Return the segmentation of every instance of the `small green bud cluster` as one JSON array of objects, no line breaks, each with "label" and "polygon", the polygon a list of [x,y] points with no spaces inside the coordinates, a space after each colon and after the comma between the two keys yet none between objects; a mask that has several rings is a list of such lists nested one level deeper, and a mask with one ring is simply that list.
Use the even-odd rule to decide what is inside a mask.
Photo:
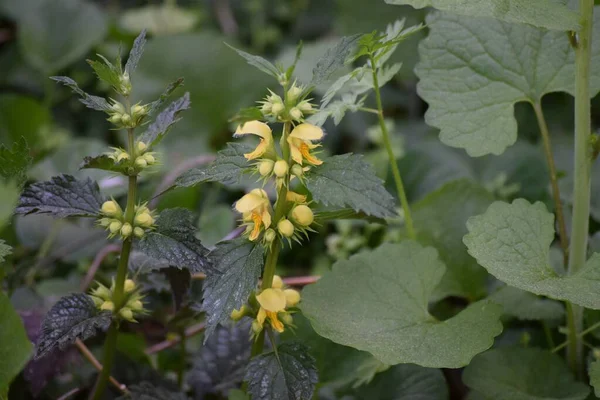
[{"label": "small green bud cluster", "polygon": [[109,116],[108,121],[115,125],[118,128],[134,128],[139,125],[148,113],[148,106],[137,104],[131,107],[130,111],[128,113],[124,106],[119,101],[112,100],[111,110],[108,112]]},{"label": "small green bud cluster", "polygon": [[154,222],[154,218],[153,214],[146,205],[136,206],[133,225],[129,222],[125,221],[125,214],[119,205],[115,200],[110,200],[103,203],[101,210],[103,216],[99,221],[99,225],[105,228],[109,231],[109,238],[120,235],[123,240],[130,238],[132,235],[138,238],[142,238],[145,234],[146,230],[153,228]]},{"label": "small green bud cluster", "polygon": [[118,90],[123,96],[127,97],[131,93],[132,87],[132,86],[129,75],[126,71],[120,78],[120,84]]},{"label": "small green bud cluster", "polygon": [[299,241],[299,235],[301,234],[307,237],[307,231],[311,231],[310,225],[314,223],[314,214],[311,208],[306,204],[295,204],[286,216],[278,221],[276,227],[277,231],[271,228],[266,231],[263,237],[264,244],[268,246],[274,241],[278,232],[283,238]]},{"label": "small green bud cluster", "polygon": [[148,151],[148,145],[142,141],[136,143],[136,151],[134,163],[136,170],[142,170],[157,163],[156,157],[156,153]]},{"label": "small green bud cluster", "polygon": [[[143,297],[140,293],[136,284],[132,279],[126,279],[124,283],[124,292],[125,300],[122,307],[118,311],[118,316],[121,318],[131,322],[137,322],[134,318],[134,314],[144,314],[145,312],[143,302],[142,303]],[[110,288],[98,283],[98,287],[92,290],[90,296],[99,310],[115,312],[115,309],[114,297],[115,287],[114,279]]]},{"label": "small green bud cluster", "polygon": [[309,99],[304,99],[302,95],[305,89],[294,82],[290,88],[288,89],[285,97],[285,101],[278,95],[271,91],[269,95],[261,102],[261,111],[265,117],[272,117],[280,121],[289,120],[299,122],[303,121],[305,116],[314,112],[314,108]]}]

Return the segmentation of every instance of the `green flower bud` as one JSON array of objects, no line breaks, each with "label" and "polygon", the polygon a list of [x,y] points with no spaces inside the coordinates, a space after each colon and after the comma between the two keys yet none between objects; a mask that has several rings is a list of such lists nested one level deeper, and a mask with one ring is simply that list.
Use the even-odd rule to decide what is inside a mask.
[{"label": "green flower bud", "polygon": [[147,162],[148,165],[152,165],[156,162],[155,158],[152,154],[148,153],[143,155],[143,159]]},{"label": "green flower bud", "polygon": [[287,219],[283,219],[278,222],[277,228],[281,235],[288,238],[292,237],[295,229],[293,224],[288,220]]},{"label": "green flower bud", "polygon": [[265,101],[267,102],[264,102],[261,108],[261,112],[264,114],[268,114],[271,113],[273,104],[271,102]]},{"label": "green flower bud", "polygon": [[137,148],[138,152],[142,153],[146,151],[147,147],[146,143],[139,141],[137,144]]},{"label": "green flower bud", "polygon": [[101,208],[101,212],[105,215],[109,216],[110,217],[116,217],[121,215],[122,211],[118,203],[113,200],[110,200],[103,203]]},{"label": "green flower bud", "polygon": [[301,101],[297,106],[298,109],[304,113],[309,113],[313,111],[313,107],[311,103],[305,100],[303,101]]},{"label": "green flower bud", "polygon": [[137,104],[131,107],[131,112],[135,119],[146,114],[147,110],[147,108],[148,107]]},{"label": "green flower bud", "polygon": [[140,226],[145,228],[149,228],[153,225],[154,221],[154,220],[150,213],[148,212],[144,212],[135,216],[134,221],[135,226]]},{"label": "green flower bud", "polygon": [[292,176],[293,175],[297,177],[302,177],[304,173],[302,166],[298,164],[294,164],[291,169]]},{"label": "green flower bud", "polygon": [[292,307],[296,305],[300,302],[301,297],[299,292],[293,289],[286,289],[285,288],[284,293],[286,300],[286,307]]},{"label": "green flower bud", "polygon": [[294,101],[301,95],[303,91],[302,88],[299,87],[294,84],[293,84],[291,88],[288,90],[287,95],[287,99],[290,101]]},{"label": "green flower bud", "polygon": [[121,77],[120,80],[120,85],[119,89],[122,94],[126,96],[130,94],[132,88],[129,75],[126,71]]},{"label": "green flower bud", "polygon": [[297,223],[302,226],[308,226],[312,224],[314,220],[314,214],[308,206],[304,205],[297,205],[292,211],[292,219]]},{"label": "green flower bud", "polygon": [[112,221],[112,219],[108,218],[101,218],[98,223],[100,226],[105,227],[105,228],[109,226]]},{"label": "green flower bud", "polygon": [[263,328],[261,324],[256,320],[255,319],[252,323],[252,328],[251,326],[252,331],[256,334],[259,334],[262,330]]},{"label": "green flower bud", "polygon": [[135,282],[131,279],[126,279],[125,283],[124,284],[124,289],[126,293],[131,292],[134,290],[135,290],[136,286]]},{"label": "green flower bud", "polygon": [[123,151],[119,152],[116,158],[116,160],[118,163],[124,160],[128,160],[129,158],[129,154],[126,152]]},{"label": "green flower bud", "polygon": [[274,161],[270,160],[264,160],[260,162],[258,166],[258,170],[261,176],[266,176],[268,175],[272,172],[274,164]]},{"label": "green flower bud", "polygon": [[284,112],[284,105],[281,103],[274,103],[272,107],[271,111],[273,115],[278,116],[283,110]]},{"label": "green flower bud", "polygon": [[266,230],[264,235],[264,239],[267,243],[271,243],[275,240],[276,236],[276,232],[272,229],[270,228]]},{"label": "green flower bud", "polygon": [[138,238],[142,238],[145,234],[145,230],[139,227],[135,227],[133,232],[136,237]]},{"label": "green flower bud", "polygon": [[278,317],[285,325],[292,325],[293,323],[293,318],[291,314],[287,313],[280,313],[279,312]]},{"label": "green flower bud", "polygon": [[281,178],[287,175],[289,168],[288,163],[284,160],[278,160],[274,165],[273,171],[276,176],[280,178]]},{"label": "green flower bud", "polygon": [[293,107],[290,111],[290,116],[295,120],[299,120],[303,117],[303,113],[297,107]]},{"label": "green flower bud", "polygon": [[147,167],[148,165],[147,161],[142,157],[137,157],[135,161],[136,168],[137,167],[142,169]]},{"label": "green flower bud", "polygon": [[124,223],[120,230],[121,236],[123,236],[125,238],[129,237],[132,234],[133,230],[132,226],[128,223]]},{"label": "green flower bud", "polygon": [[119,315],[124,319],[129,321],[133,321],[133,313],[131,309],[127,307],[124,307],[119,310]]},{"label": "green flower bud", "polygon": [[128,305],[132,310],[137,311],[141,311],[145,308],[144,307],[143,303],[139,300],[135,300],[131,302]]},{"label": "green flower bud", "polygon": [[104,301],[100,307],[101,310],[113,311],[114,309],[114,303],[111,301]]},{"label": "green flower bud", "polygon": [[93,301],[96,306],[96,307],[100,308],[104,302],[105,300],[101,298],[94,296],[89,296],[91,297]]},{"label": "green flower bud", "polygon": [[116,220],[112,220],[114,221],[110,223],[109,227],[109,231],[113,234],[117,234],[121,229],[123,225],[121,221]]},{"label": "green flower bud", "polygon": [[124,126],[131,126],[132,119],[130,115],[128,114],[123,114],[121,117],[121,121]]},{"label": "green flower bud", "polygon": [[93,295],[100,298],[104,300],[110,300],[112,297],[112,292],[106,287],[102,285],[99,285],[96,289],[92,291]]},{"label": "green flower bud", "polygon": [[115,101],[110,107],[112,111],[116,113],[121,114],[125,113],[125,107],[119,102]]},{"label": "green flower bud", "polygon": [[115,113],[108,118],[108,121],[116,125],[118,125],[121,123],[122,119],[122,114]]}]

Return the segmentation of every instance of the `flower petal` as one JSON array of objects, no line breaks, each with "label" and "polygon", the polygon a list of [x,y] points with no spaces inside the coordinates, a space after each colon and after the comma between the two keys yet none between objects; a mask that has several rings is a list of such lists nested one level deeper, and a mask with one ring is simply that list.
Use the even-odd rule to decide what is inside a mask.
[{"label": "flower petal", "polygon": [[269,288],[264,290],[258,295],[255,297],[261,306],[263,308],[267,311],[275,312],[279,312],[285,310],[286,302],[286,297],[282,289],[278,289]]},{"label": "flower petal", "polygon": [[266,318],[267,314],[265,309],[261,307],[259,310],[259,311],[256,318],[259,323],[261,326],[263,325]]},{"label": "flower petal", "polygon": [[286,195],[286,200],[290,202],[299,203],[305,203],[308,197],[292,191],[288,191]]},{"label": "flower petal", "polygon": [[302,155],[298,146],[302,143],[300,139],[295,139],[290,136],[287,140],[290,147],[291,156],[294,161],[299,164],[302,165]]},{"label": "flower petal", "polygon": [[318,140],[322,139],[324,134],[322,129],[320,127],[307,123],[303,123],[295,127],[290,134],[290,138],[296,138],[307,141],[311,141]]},{"label": "flower petal", "polygon": [[254,210],[260,207],[265,205],[269,200],[253,193],[248,193],[238,200],[235,204],[235,208],[238,212],[242,213],[246,213]]},{"label": "flower petal", "polygon": [[265,123],[255,120],[254,121],[250,121],[238,126],[234,135],[239,136],[249,134],[253,134],[262,137],[269,144],[272,140],[272,131],[270,127]]}]

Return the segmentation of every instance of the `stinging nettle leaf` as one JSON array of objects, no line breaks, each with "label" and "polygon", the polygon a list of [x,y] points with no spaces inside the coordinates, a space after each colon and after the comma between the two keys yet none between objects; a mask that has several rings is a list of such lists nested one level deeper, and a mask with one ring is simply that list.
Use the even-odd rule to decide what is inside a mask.
[{"label": "stinging nettle leaf", "polygon": [[335,47],[329,49],[317,63],[313,71],[313,76],[310,85],[312,86],[316,86],[328,80],[333,73],[343,66],[348,58],[356,49],[358,41],[362,35],[358,34],[350,36],[342,37]]},{"label": "stinging nettle leaf", "polygon": [[212,268],[211,263],[208,257],[208,251],[195,236],[195,232],[194,217],[191,211],[181,208],[163,210],[156,222],[156,230],[146,233],[143,238],[139,240],[137,249],[150,257],[180,269],[189,269],[191,273],[205,272]]},{"label": "stinging nettle leaf", "polygon": [[100,311],[96,306],[90,296],[82,293],[75,293],[62,298],[52,307],[45,317],[42,326],[42,332],[36,346],[35,355],[36,360],[48,354],[57,347],[63,351],[68,345],[73,343],[76,339],[85,340],[96,335],[98,329],[105,330],[110,326],[112,319],[112,313],[109,311]]},{"label": "stinging nettle leaf", "polygon": [[62,218],[75,216],[90,217],[98,217],[103,200],[97,183],[88,178],[84,180],[78,180],[72,176],[68,175],[59,175],[48,181],[35,183],[25,188],[19,200],[15,213],[19,214],[46,213]]},{"label": "stinging nettle leaf", "polygon": [[135,39],[127,61],[125,67],[125,73],[131,75],[136,68],[143,53],[145,42],[146,44],[146,30],[143,30]]},{"label": "stinging nettle leaf", "polygon": [[121,81],[121,75],[119,69],[111,63],[104,56],[98,55],[103,61],[87,60],[88,64],[92,67],[98,78],[103,81],[116,88],[119,88]]},{"label": "stinging nettle leaf", "polygon": [[246,302],[252,292],[256,288],[264,263],[263,247],[242,237],[234,240],[219,243],[211,256],[217,271],[207,274],[204,291],[204,309],[207,314],[207,326],[205,335],[206,341],[219,324],[228,321],[233,310],[241,308]]},{"label": "stinging nettle leaf", "polygon": [[120,173],[126,175],[129,167],[126,163],[118,163],[107,155],[103,154],[96,156],[86,156],[82,162],[79,168],[82,169],[97,169]]},{"label": "stinging nettle leaf", "polygon": [[277,351],[265,353],[253,358],[247,367],[245,379],[248,383],[248,391],[253,400],[306,400],[311,399],[318,379],[314,358],[310,355],[306,346],[296,342],[288,342],[278,346]]},{"label": "stinging nettle leaf", "polygon": [[315,201],[326,206],[330,205],[345,208],[349,207],[358,212],[363,212],[368,215],[383,218],[395,216],[396,212],[394,199],[386,190],[383,185],[383,181],[375,175],[372,167],[366,163],[361,155],[348,154],[324,158],[322,165],[312,168],[306,175],[306,186],[311,193]]},{"label": "stinging nettle leaf", "polygon": [[427,308],[431,295],[445,272],[445,268],[435,249],[423,246],[413,241],[405,241],[398,244],[385,244],[373,251],[364,251],[346,260],[335,262],[331,272],[326,274],[316,283],[305,288],[303,292],[301,307],[304,313],[310,320],[317,333],[335,342],[369,352],[382,362],[389,364],[410,363],[433,368],[457,368],[467,365],[475,355],[491,347],[495,336],[501,334],[502,326],[499,320],[502,313],[502,306],[486,301],[474,302],[455,316],[442,322],[438,321],[430,315]]},{"label": "stinging nettle leaf", "polygon": [[179,121],[178,116],[179,113],[190,108],[190,96],[187,91],[182,97],[172,103],[157,116],[155,120],[143,134],[139,137],[139,141],[143,142],[152,147],[157,145],[161,141],[172,126]]},{"label": "stinging nettle leaf", "polygon": [[[514,114],[514,104],[520,102],[541,103],[541,99],[546,93],[557,92],[574,93],[574,51],[565,32],[551,31],[526,25],[508,23],[486,18],[474,18],[442,13],[437,13],[428,19],[431,34],[419,44],[420,61],[415,70],[420,80],[417,88],[420,95],[429,105],[425,122],[441,130],[440,139],[447,145],[463,148],[472,156],[480,156],[492,153],[498,155],[515,143],[517,136],[517,124]],[[592,56],[594,66],[600,62],[600,13],[596,12],[594,26]],[[600,89],[600,73],[594,69],[590,82],[591,96],[595,95]]]},{"label": "stinging nettle leaf", "polygon": [[5,294],[0,291],[0,391],[0,398],[7,394],[10,383],[20,372],[26,364],[30,357],[32,346],[28,338],[20,316],[13,308],[9,299]]},{"label": "stinging nettle leaf", "polygon": [[278,79],[281,72],[280,72],[278,68],[269,61],[260,56],[247,53],[232,46],[226,43],[227,46],[236,52],[247,61],[247,63],[253,66],[259,70]]},{"label": "stinging nettle leaf", "polygon": [[106,112],[111,110],[110,104],[104,98],[92,95],[90,95],[79,88],[76,82],[72,79],[68,77],[62,76],[54,76],[49,78],[64,85],[70,88],[74,92],[78,94],[82,98],[78,99],[87,107],[95,110],[102,111]]}]

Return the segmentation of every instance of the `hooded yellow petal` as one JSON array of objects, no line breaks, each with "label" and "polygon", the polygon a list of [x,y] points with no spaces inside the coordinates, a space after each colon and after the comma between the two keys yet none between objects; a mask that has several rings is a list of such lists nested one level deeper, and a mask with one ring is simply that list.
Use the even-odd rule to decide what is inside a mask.
[{"label": "hooded yellow petal", "polygon": [[257,320],[261,327],[263,325],[267,315],[266,311],[261,307],[259,310],[259,311],[256,318]]},{"label": "hooded yellow petal", "polygon": [[261,196],[254,193],[248,193],[238,200],[235,205],[236,210],[241,213],[246,213],[254,210],[260,207],[264,206],[268,203],[268,199],[264,198]]},{"label": "hooded yellow petal", "polygon": [[299,147],[302,143],[302,141],[296,138],[294,138],[290,136],[288,136],[287,140],[290,147],[291,156],[294,161],[299,164],[302,165],[302,154]]},{"label": "hooded yellow petal", "polygon": [[253,160],[259,158],[264,155],[268,148],[268,144],[265,140],[261,139],[259,144],[257,146],[253,151],[249,153],[245,153],[244,156],[247,160]]},{"label": "hooded yellow petal", "polygon": [[270,212],[268,211],[266,207],[265,208],[261,214],[262,222],[265,228],[268,228],[271,224],[272,221]]},{"label": "hooded yellow petal", "polygon": [[268,143],[272,141],[272,132],[270,127],[265,123],[256,120],[254,121],[250,121],[238,126],[234,135],[239,136],[249,134],[253,134],[259,136],[264,139]]},{"label": "hooded yellow petal", "polygon": [[290,202],[299,203],[305,203],[307,199],[307,196],[303,195],[297,193],[292,191],[288,191],[286,195],[286,200]]},{"label": "hooded yellow petal", "polygon": [[282,322],[278,319],[277,313],[267,311],[267,315],[269,318],[271,325],[277,332],[282,333],[284,330],[284,326]]},{"label": "hooded yellow petal", "polygon": [[323,131],[320,127],[307,123],[303,123],[295,127],[290,134],[290,138],[297,138],[306,141],[313,141],[322,139],[323,135],[324,135]]},{"label": "hooded yellow petal", "polygon": [[261,306],[263,308],[267,311],[274,312],[279,312],[284,310],[286,305],[286,297],[282,289],[278,289],[269,288],[264,290],[258,295],[255,297]]}]

